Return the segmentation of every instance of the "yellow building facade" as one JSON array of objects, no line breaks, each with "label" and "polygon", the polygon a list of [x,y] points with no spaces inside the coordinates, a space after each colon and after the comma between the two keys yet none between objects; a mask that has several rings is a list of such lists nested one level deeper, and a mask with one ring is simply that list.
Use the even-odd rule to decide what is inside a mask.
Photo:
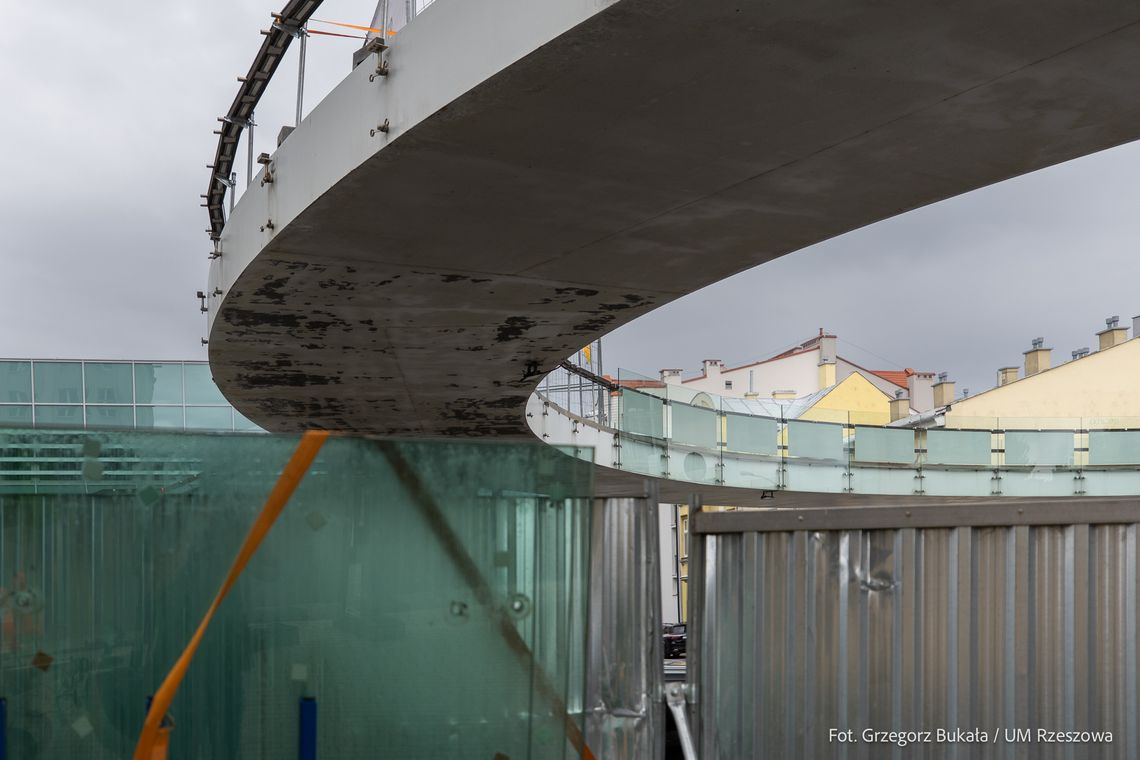
[{"label": "yellow building facade", "polygon": [[[944,414],[944,425],[949,428],[999,429],[1009,427],[1076,429],[1133,427],[1140,424],[1140,340],[1132,338],[1056,366],[1049,366],[1048,355],[1040,355],[1050,349],[1034,349],[1029,352],[1038,366],[1036,372],[970,397],[953,401]],[[1043,359],[1047,368],[1039,368]]]},{"label": "yellow building facade", "polygon": [[858,371],[847,376],[840,382],[832,386],[809,408],[798,416],[799,420],[829,422],[838,422],[861,425],[885,425],[891,421],[890,408],[891,398]]}]

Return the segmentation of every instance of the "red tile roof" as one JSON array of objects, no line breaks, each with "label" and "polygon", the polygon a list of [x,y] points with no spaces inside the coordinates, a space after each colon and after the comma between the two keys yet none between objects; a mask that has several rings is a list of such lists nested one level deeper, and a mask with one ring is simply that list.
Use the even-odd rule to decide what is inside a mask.
[{"label": "red tile roof", "polygon": [[603,377],[614,384],[633,389],[642,388],[664,388],[666,384],[660,380],[644,379],[618,379],[606,373]]},{"label": "red tile roof", "polygon": [[908,388],[908,383],[907,379],[910,374],[914,374],[913,371],[873,370],[869,370],[874,374],[904,389]]}]

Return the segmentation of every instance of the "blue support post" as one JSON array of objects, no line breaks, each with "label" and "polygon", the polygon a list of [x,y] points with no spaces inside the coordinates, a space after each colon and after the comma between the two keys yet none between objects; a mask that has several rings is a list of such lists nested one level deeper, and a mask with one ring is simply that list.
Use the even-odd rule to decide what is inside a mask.
[{"label": "blue support post", "polygon": [[[302,697],[299,706],[299,739],[298,760],[317,760],[317,704],[314,697]],[[4,760],[1,755],[0,760]]]}]

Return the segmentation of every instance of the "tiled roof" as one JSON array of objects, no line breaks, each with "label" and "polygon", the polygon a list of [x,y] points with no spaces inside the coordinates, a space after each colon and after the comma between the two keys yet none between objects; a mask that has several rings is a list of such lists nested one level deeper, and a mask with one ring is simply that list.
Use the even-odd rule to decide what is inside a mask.
[{"label": "tiled roof", "polygon": [[607,380],[617,385],[633,389],[644,388],[662,388],[667,387],[665,383],[659,380],[645,379],[618,379],[608,374],[602,376]]},{"label": "tiled roof", "polygon": [[908,373],[903,370],[898,371],[890,370],[868,370],[872,373],[904,389],[908,388]]}]

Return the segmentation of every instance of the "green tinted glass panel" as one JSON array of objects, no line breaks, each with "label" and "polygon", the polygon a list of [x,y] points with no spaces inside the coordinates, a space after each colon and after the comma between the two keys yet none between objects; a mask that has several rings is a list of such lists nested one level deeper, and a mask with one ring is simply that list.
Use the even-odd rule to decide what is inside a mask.
[{"label": "green tinted glass panel", "polygon": [[50,426],[63,426],[77,428],[83,427],[84,423],[83,407],[79,405],[73,406],[51,405],[44,405],[36,404],[35,409],[35,422],[37,426],[43,425]]},{"label": "green tinted glass panel", "polygon": [[845,459],[843,447],[843,426],[835,424],[819,423],[803,421],[789,421],[788,426],[789,456],[836,461]]},{"label": "green tinted glass panel", "polygon": [[18,362],[6,361],[0,363],[0,402],[17,402],[30,403],[32,399],[31,366],[31,362]]},{"label": "green tinted glass panel", "polygon": [[83,399],[83,378],[82,365],[78,362],[50,362],[36,361],[34,367],[35,401],[39,403],[81,403]]},{"label": "green tinted glass panel", "polygon": [[1140,464],[1140,431],[1094,431],[1089,431],[1089,464],[1096,465]]},{"label": "green tinted glass panel", "polygon": [[136,427],[141,428],[174,429],[180,429],[184,428],[183,407],[159,407],[137,406],[136,411]]},{"label": "green tinted glass panel", "polygon": [[183,388],[182,365],[173,363],[137,363],[135,367],[135,384],[136,402],[140,404],[183,404]]},{"label": "green tinted glass panel", "polygon": [[622,438],[620,442],[621,446],[621,468],[626,471],[655,476],[660,476],[666,474],[666,469],[664,457],[668,452],[663,445],[655,443],[647,443],[631,438]]},{"label": "green tinted glass panel", "polygon": [[913,430],[905,430],[857,426],[855,430],[855,443],[854,458],[858,461],[869,462],[907,464],[913,463],[915,459],[915,434]]},{"label": "green tinted glass panel", "polygon": [[257,432],[263,432],[263,429],[234,409],[234,429],[238,431]]},{"label": "green tinted glass panel", "polygon": [[1013,431],[1005,433],[1005,461],[1006,465],[1026,466],[1050,465],[1055,466],[1069,466],[1073,463],[1074,435],[1071,431]]},{"label": "green tinted glass panel", "polygon": [[130,428],[134,426],[134,408],[130,406],[113,406],[87,405],[87,426],[91,428],[99,427],[122,428]]},{"label": "green tinted glass panel", "polygon": [[[318,700],[320,760],[436,758],[569,758],[567,731],[582,728],[591,464],[539,445],[398,444],[338,439],[329,442],[215,618],[170,710],[175,722],[169,756],[183,760],[297,757],[298,701],[304,695]],[[7,756],[24,760],[131,758],[147,702],[185,645],[223,578],[246,531],[296,442],[286,437],[126,432],[57,433],[41,431],[0,432],[0,447],[28,460],[28,471],[0,470],[0,586],[19,594],[20,611],[6,613],[0,660],[0,695],[7,697]]]},{"label": "green tinted glass panel", "polygon": [[768,455],[774,455],[778,452],[777,423],[774,419],[735,414],[726,414],[727,436],[727,449],[734,451]]},{"label": "green tinted glass panel", "polygon": [[188,407],[186,409],[186,429],[191,430],[204,430],[229,431],[233,429],[232,411],[230,407]]},{"label": "green tinted glass panel", "polygon": [[85,364],[86,400],[90,403],[113,404],[133,404],[133,389],[132,366],[128,363],[109,363],[89,362]]},{"label": "green tinted glass panel", "polygon": [[0,405],[0,424],[18,424],[31,425],[32,421],[32,407],[29,405]]},{"label": "green tinted glass panel", "polygon": [[625,390],[621,394],[622,410],[622,422],[621,429],[628,432],[659,438],[663,438],[663,404],[662,399],[633,391]]},{"label": "green tinted glass panel", "polygon": [[184,366],[186,400],[186,404],[206,404],[211,405],[228,403],[213,381],[209,366],[205,364],[188,364]]},{"label": "green tinted glass panel", "polygon": [[991,435],[989,431],[928,430],[927,435],[927,463],[933,464],[990,466],[991,462]]},{"label": "green tinted glass panel", "polygon": [[716,450],[718,441],[718,427],[720,420],[720,415],[715,411],[691,406],[674,402],[671,406],[672,432],[671,439],[675,442],[687,445]]}]

